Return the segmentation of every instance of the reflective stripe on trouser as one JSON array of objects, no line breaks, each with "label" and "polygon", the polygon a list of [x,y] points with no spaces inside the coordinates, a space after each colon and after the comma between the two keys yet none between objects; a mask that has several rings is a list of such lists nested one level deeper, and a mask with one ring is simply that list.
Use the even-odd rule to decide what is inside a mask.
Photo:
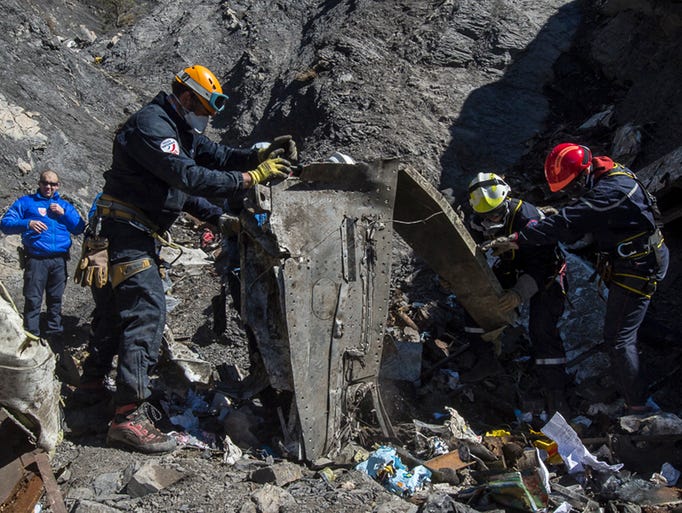
[{"label": "reflective stripe on trouser", "polygon": [[113,301],[108,306],[102,305],[110,316],[111,322],[119,322],[119,334],[117,347],[118,361],[115,402],[119,404],[138,403],[148,398],[151,393],[149,379],[149,373],[157,363],[165,322],[166,311],[164,290],[156,261],[155,240],[130,225],[109,220],[104,220],[101,233],[109,239],[110,268],[118,264],[148,258],[152,264],[144,270],[128,277],[113,289]]},{"label": "reflective stripe on trouser", "polygon": [[538,365],[564,365],[567,363],[567,359],[565,357],[561,358],[541,358],[543,359],[536,358],[535,360],[535,364]]},{"label": "reflective stripe on trouser", "polygon": [[66,284],[67,278],[66,261],[64,256],[41,258],[27,257],[25,262],[23,293],[24,297],[24,328],[29,332],[40,337],[40,313],[44,294],[46,305],[46,327],[45,336],[61,334],[63,330],[61,314],[62,310],[62,299]]},{"label": "reflective stripe on trouser", "polygon": [[532,350],[538,376],[542,385],[549,388],[558,389],[564,388],[568,381],[565,369],[566,358],[562,339],[557,325],[564,311],[565,297],[562,287],[558,282],[553,281],[548,288],[542,289],[531,298],[529,316],[529,335],[532,345]]}]

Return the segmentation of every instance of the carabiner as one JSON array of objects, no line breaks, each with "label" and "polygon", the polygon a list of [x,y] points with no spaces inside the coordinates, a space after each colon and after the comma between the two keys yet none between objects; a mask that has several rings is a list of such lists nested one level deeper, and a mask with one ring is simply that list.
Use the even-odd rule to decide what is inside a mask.
[{"label": "carabiner", "polygon": [[630,252],[626,253],[623,250],[624,247],[630,246],[634,246],[634,245],[633,241],[629,241],[627,242],[621,243],[617,245],[616,250],[617,254],[622,258],[628,258],[638,253],[637,249],[633,248]]}]

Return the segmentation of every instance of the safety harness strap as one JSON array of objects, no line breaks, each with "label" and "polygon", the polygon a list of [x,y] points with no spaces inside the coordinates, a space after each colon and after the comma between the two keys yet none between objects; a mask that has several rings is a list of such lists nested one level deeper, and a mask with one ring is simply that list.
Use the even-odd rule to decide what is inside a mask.
[{"label": "safety harness strap", "polygon": [[173,243],[168,232],[160,234],[158,225],[153,222],[137,207],[106,194],[102,194],[96,203],[98,217],[103,218],[109,218],[124,221],[147,234],[156,240],[162,245],[178,250],[182,253],[182,247],[177,244]]},{"label": "safety harness strap", "polygon": [[652,233],[647,231],[638,233],[620,241],[616,244],[615,252],[618,257],[625,259],[634,259],[639,258],[659,249],[662,247],[664,240],[661,230],[657,229]]},{"label": "safety harness strap", "polygon": [[658,283],[656,279],[649,277],[641,276],[629,273],[617,273],[613,272],[612,277],[611,284],[618,286],[628,291],[646,298],[650,300],[656,290]]},{"label": "safety harness strap", "polygon": [[98,216],[116,219],[125,221],[137,228],[149,234],[158,232],[159,227],[154,223],[138,208],[130,204],[117,199],[104,193],[96,202]]}]

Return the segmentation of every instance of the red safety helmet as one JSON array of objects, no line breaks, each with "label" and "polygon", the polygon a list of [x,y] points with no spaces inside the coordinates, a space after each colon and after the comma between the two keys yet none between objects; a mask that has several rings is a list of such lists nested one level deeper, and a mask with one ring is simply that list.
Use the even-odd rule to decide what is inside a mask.
[{"label": "red safety helmet", "polygon": [[547,182],[551,191],[556,192],[562,189],[585,171],[589,169],[592,162],[592,153],[588,147],[572,143],[561,143],[553,148],[546,158],[544,169]]}]

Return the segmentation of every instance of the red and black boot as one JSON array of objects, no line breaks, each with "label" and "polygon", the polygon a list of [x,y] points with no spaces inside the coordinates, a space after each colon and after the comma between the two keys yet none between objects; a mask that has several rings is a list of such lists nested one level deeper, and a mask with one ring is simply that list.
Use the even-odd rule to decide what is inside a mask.
[{"label": "red and black boot", "polygon": [[176,442],[174,438],[161,432],[153,423],[161,419],[161,413],[149,403],[143,403],[139,405],[131,404],[117,407],[107,434],[107,445],[114,446],[121,446],[125,448],[145,453],[165,453],[176,449]]}]

